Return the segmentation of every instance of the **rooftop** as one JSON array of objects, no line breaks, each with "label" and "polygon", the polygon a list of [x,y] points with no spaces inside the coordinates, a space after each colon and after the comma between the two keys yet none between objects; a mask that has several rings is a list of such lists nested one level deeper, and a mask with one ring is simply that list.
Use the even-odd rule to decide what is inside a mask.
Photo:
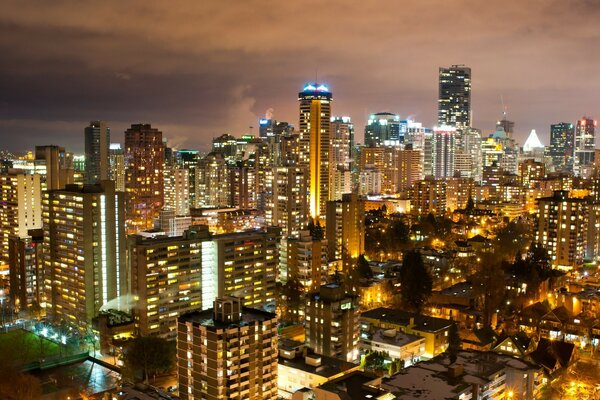
[{"label": "rooftop", "polygon": [[424,338],[418,336],[396,331],[394,336],[386,335],[386,332],[390,332],[391,330],[382,329],[378,329],[374,331],[371,340],[376,342],[385,343],[396,346],[404,346],[410,343],[420,341],[424,341]]},{"label": "rooftop", "polygon": [[284,366],[300,370],[314,375],[318,375],[326,378],[330,378],[354,368],[359,369],[359,365],[348,362],[335,358],[322,355],[313,354],[309,353],[308,356],[320,359],[320,364],[318,366],[307,364],[304,356],[300,355],[291,360],[283,357],[279,357],[279,367]]},{"label": "rooftop", "polygon": [[196,326],[204,326],[209,328],[222,329],[233,328],[243,326],[247,326],[255,322],[263,322],[277,318],[276,314],[261,310],[246,307],[242,307],[242,311],[241,320],[228,323],[214,320],[213,308],[208,309],[201,311],[196,311],[185,314],[179,317],[178,321],[182,323],[189,322],[193,323]]},{"label": "rooftop", "polygon": [[440,318],[433,317],[387,308],[380,307],[363,313],[362,314],[361,318],[380,320],[403,326],[407,326],[411,323],[411,319],[414,319],[414,325],[413,329],[428,332],[436,332],[445,329],[449,329],[452,324],[452,321]]}]

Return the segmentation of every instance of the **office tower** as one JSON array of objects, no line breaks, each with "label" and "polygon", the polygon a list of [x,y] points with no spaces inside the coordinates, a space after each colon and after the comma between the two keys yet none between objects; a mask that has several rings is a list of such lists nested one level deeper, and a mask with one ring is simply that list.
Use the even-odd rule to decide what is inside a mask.
[{"label": "office tower", "polygon": [[339,167],[347,168],[352,158],[352,149],[354,145],[354,127],[351,121],[350,117],[345,116],[341,117],[332,117],[330,130],[331,138],[329,149],[329,154],[330,158],[329,163],[331,169],[333,170]]},{"label": "office tower", "polygon": [[558,269],[569,270],[581,264],[583,261],[586,245],[588,222],[586,216],[586,200],[569,197],[569,191],[555,191],[553,196],[538,199],[538,224],[535,236],[535,240],[548,251],[551,266]]},{"label": "office tower", "polygon": [[212,145],[212,152],[217,152],[223,155],[223,158],[230,160],[234,160],[236,156],[237,152],[237,144],[238,140],[233,136],[228,134],[224,134],[220,136],[213,138]]},{"label": "office tower", "polygon": [[164,184],[163,169],[165,149],[162,138],[162,132],[148,124],[134,124],[125,131],[126,195],[126,211],[127,231],[133,233],[153,228],[154,221],[163,205],[164,197]]},{"label": "office tower", "polygon": [[305,291],[313,291],[317,289],[326,282],[328,274],[327,241],[324,239],[311,236],[311,232],[307,230],[299,231],[298,237],[294,237],[282,238],[280,242],[280,266],[279,264],[280,281],[285,283],[290,280],[297,280],[303,287]]},{"label": "office tower", "polygon": [[431,212],[435,215],[444,215],[446,211],[446,182],[443,180],[435,180],[431,177],[427,177],[423,180],[416,182],[411,191],[411,210],[418,215],[426,215]]},{"label": "office tower", "polygon": [[69,153],[62,147],[51,145],[45,146],[36,146],[35,151],[35,162],[42,162],[45,166],[45,176],[46,178],[42,185],[42,190],[51,190],[62,189],[68,184],[72,184],[74,181],[73,155]]},{"label": "office tower", "polygon": [[291,166],[287,167],[278,167],[274,168],[267,185],[270,193],[266,210],[266,221],[268,226],[277,226],[281,228],[281,234],[283,238],[290,237],[298,237],[300,231],[308,225],[309,220],[308,201],[309,197],[307,168],[303,167],[298,167]]},{"label": "office tower", "polygon": [[234,400],[253,399],[276,400],[278,396],[277,377],[278,351],[277,318],[275,314],[251,308],[244,307],[239,299],[230,297],[216,298],[212,309],[185,314],[178,319],[177,354],[179,397],[183,400]]},{"label": "office tower", "polygon": [[165,182],[164,187],[164,209],[173,210],[177,216],[186,216],[190,214],[189,193],[189,171],[186,169],[178,168],[174,166],[165,166],[164,177]]},{"label": "office tower", "polygon": [[399,145],[405,141],[405,137],[407,130],[407,121],[401,121],[400,116],[398,115],[386,112],[370,114],[364,133],[365,146],[371,147],[384,146],[395,146]]},{"label": "office tower", "polygon": [[452,65],[450,68],[439,68],[439,87],[438,110],[438,126],[451,126],[460,129],[471,127],[471,69],[462,65]]},{"label": "office tower", "polygon": [[293,132],[293,126],[287,122],[279,121],[274,120],[267,116],[267,117],[259,119],[259,137],[262,138],[277,137],[284,134]]},{"label": "office tower", "polygon": [[455,142],[457,133],[455,129],[450,127],[443,127],[441,128],[434,128],[432,139],[432,157],[433,175],[435,179],[441,179],[453,176],[455,171]]},{"label": "office tower", "polygon": [[39,174],[29,174],[21,170],[9,169],[7,173],[0,174],[0,243],[1,247],[0,262],[1,265],[6,265],[9,260],[9,236],[16,236],[20,238],[25,238],[29,236],[28,231],[31,229],[40,229],[42,226],[42,214],[41,207],[42,203],[41,178]]},{"label": "office tower", "polygon": [[86,183],[93,184],[103,180],[109,180],[109,157],[110,135],[110,130],[105,121],[91,121],[84,131],[85,137],[85,171]]},{"label": "office tower", "polygon": [[[114,299],[127,294],[128,282],[127,272],[123,266],[125,262],[125,228],[124,221],[125,211],[123,194],[115,191],[114,181],[103,181],[98,184],[81,186],[77,185],[68,185],[64,190],[56,190],[45,193],[43,203],[43,220],[44,240],[43,245],[47,310],[51,318],[56,321],[64,320],[68,323],[85,329],[97,315],[101,307]],[[116,301],[115,308],[119,307],[120,303]]]},{"label": "office tower", "polygon": [[23,310],[32,307],[39,307],[43,305],[44,278],[41,252],[43,240],[43,233],[42,229],[32,229],[27,232],[27,236],[23,237],[15,235],[9,236],[8,262],[9,268],[10,299],[13,305],[16,310]]},{"label": "office tower", "polygon": [[196,170],[196,207],[229,207],[231,199],[230,192],[230,179],[225,158],[220,152],[211,152],[199,161]]},{"label": "office tower", "polygon": [[326,85],[316,84],[307,84],[299,94],[300,110],[299,126],[300,130],[300,162],[309,166],[309,203],[310,217],[317,222],[325,218],[326,208],[326,203],[329,199],[329,165],[330,123],[332,94]]},{"label": "office tower", "polygon": [[124,153],[119,143],[111,143],[109,147],[109,179],[115,182],[115,190],[119,192],[125,192],[125,179],[126,175],[125,170],[125,158]]},{"label": "office tower", "polygon": [[306,305],[305,314],[306,344],[317,353],[350,361],[354,361],[358,358],[359,332],[359,320],[360,314],[358,309],[359,305],[357,297],[345,293],[343,288],[336,284],[328,284],[320,287],[318,292],[311,293]]},{"label": "office tower", "polygon": [[275,285],[279,256],[277,246],[280,234],[279,229],[270,227],[265,230],[257,230],[217,235],[213,236],[211,242],[203,242],[202,253],[203,278],[202,287],[203,304],[208,304],[211,298],[218,296],[235,296],[240,298],[245,306],[257,307],[274,306],[275,302]]},{"label": "office tower", "polygon": [[207,225],[189,228],[181,237],[158,237],[154,238],[131,234],[127,239],[127,257],[131,274],[131,294],[137,298],[136,306],[132,311],[137,332],[140,336],[157,335],[170,338],[176,336],[177,324],[177,317],[193,310],[206,308],[210,304],[202,304],[202,242],[210,239]]},{"label": "office tower", "polygon": [[327,220],[331,221],[326,228],[326,236],[328,244],[328,256],[329,260],[342,260],[344,269],[354,262],[360,255],[364,253],[365,241],[365,227],[364,223],[365,215],[365,202],[357,193],[343,194],[341,201],[329,201],[328,208]]},{"label": "office tower", "polygon": [[188,191],[189,193],[189,204],[191,208],[196,208],[196,168],[200,159],[200,152],[197,150],[178,150],[177,152],[179,163],[181,167],[188,170],[189,174],[189,179],[188,177],[189,185]]},{"label": "office tower", "polygon": [[584,168],[594,163],[595,148],[595,127],[597,122],[590,118],[584,116],[582,119],[578,120],[575,129],[574,154],[574,172],[576,176],[581,176]]},{"label": "office tower", "polygon": [[550,128],[550,145],[545,150],[546,155],[550,157],[554,171],[571,171],[573,168],[573,161],[575,137],[575,126],[571,123],[561,122],[556,124],[552,124]]}]

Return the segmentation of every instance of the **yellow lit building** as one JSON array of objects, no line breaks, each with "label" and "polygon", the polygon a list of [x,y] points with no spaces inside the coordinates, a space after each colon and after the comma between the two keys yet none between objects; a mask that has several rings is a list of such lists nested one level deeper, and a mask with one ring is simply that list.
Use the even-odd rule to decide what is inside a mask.
[{"label": "yellow lit building", "polygon": [[[114,181],[103,181],[95,185],[69,185],[63,190],[48,191],[44,196],[42,213],[44,234],[43,251],[48,315],[56,321],[63,320],[84,329],[98,313],[101,307],[110,301],[127,294],[127,273],[125,269],[125,212],[123,195],[115,190]],[[118,300],[110,307],[121,308]]]},{"label": "yellow lit building", "polygon": [[307,84],[299,94],[300,110],[299,126],[300,130],[300,163],[309,166],[309,208],[311,218],[317,221],[324,220],[326,212],[326,204],[329,199],[329,169],[330,123],[332,94],[325,84]]}]

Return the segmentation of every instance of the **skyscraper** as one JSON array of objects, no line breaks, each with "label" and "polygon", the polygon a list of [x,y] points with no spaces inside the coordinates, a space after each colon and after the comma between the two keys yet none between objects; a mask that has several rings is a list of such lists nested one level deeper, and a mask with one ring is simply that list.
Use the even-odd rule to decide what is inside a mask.
[{"label": "skyscraper", "polygon": [[439,68],[439,87],[438,110],[438,125],[442,126],[446,125],[455,127],[458,129],[466,128],[471,126],[471,69],[463,65],[452,65],[450,68]]},{"label": "skyscraper", "polygon": [[597,122],[590,118],[584,116],[582,119],[578,120],[575,128],[574,161],[574,171],[575,175],[581,175],[583,167],[593,164],[595,152],[595,127]]},{"label": "skyscraper", "polygon": [[555,171],[565,171],[572,170],[573,166],[574,145],[575,129],[573,123],[561,122],[556,124],[551,124],[550,139],[550,145],[545,151],[547,156],[551,157],[553,167]]},{"label": "skyscraper", "polygon": [[183,400],[200,400],[255,399],[274,400],[278,398],[277,376],[278,356],[277,314],[244,307],[240,299],[229,297],[216,298],[212,309],[185,314],[178,319],[177,354],[179,397]]},{"label": "skyscraper", "polygon": [[127,232],[134,233],[153,228],[154,221],[163,205],[164,197],[164,182],[163,171],[165,147],[162,140],[162,132],[148,124],[133,124],[125,133],[126,190],[127,224]]},{"label": "skyscraper", "polygon": [[110,130],[105,121],[91,121],[84,131],[85,137],[85,163],[86,183],[91,184],[96,183],[100,181],[109,179],[109,157],[110,135]]},{"label": "skyscraper", "polygon": [[329,199],[329,157],[330,135],[330,123],[332,94],[325,84],[307,84],[299,94],[300,110],[299,126],[300,130],[300,141],[301,163],[309,165],[309,208],[311,218],[317,221],[325,218],[326,210],[326,204]]}]

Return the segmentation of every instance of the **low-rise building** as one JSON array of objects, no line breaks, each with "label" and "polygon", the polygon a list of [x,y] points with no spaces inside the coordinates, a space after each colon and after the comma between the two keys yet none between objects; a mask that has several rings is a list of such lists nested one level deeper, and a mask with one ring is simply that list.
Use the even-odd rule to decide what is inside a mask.
[{"label": "low-rise building", "polygon": [[368,338],[371,333],[378,329],[395,329],[407,334],[419,336],[425,338],[425,351],[423,355],[424,358],[430,358],[438,355],[444,352],[448,346],[448,336],[452,321],[389,308],[379,308],[362,313],[360,321],[361,337]]},{"label": "low-rise building", "polygon": [[278,389],[279,387],[279,396],[286,399],[290,399],[295,392],[304,388],[314,388],[333,380],[360,369],[360,365],[351,363],[340,359],[317,354],[309,350],[304,343],[279,338]]},{"label": "low-rise building", "polygon": [[361,336],[360,347],[363,352],[386,352],[391,360],[401,360],[403,366],[407,367],[420,361],[425,351],[425,341],[424,337],[404,333],[395,329],[376,329],[368,335]]}]

